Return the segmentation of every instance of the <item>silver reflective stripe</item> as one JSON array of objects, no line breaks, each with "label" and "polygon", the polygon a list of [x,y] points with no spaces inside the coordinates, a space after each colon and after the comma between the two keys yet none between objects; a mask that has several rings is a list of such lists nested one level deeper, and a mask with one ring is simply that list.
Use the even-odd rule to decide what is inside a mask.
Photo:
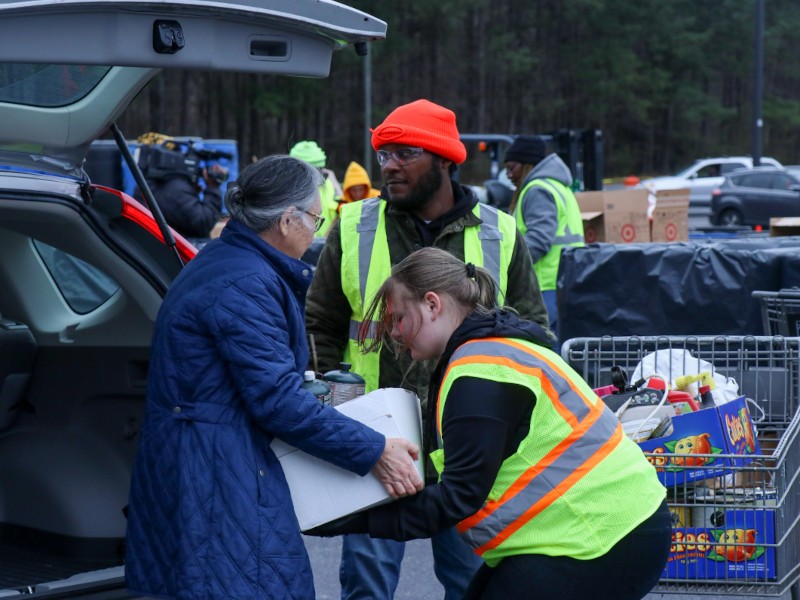
[{"label": "silver reflective stripe", "polygon": [[572,234],[567,232],[562,236],[555,236],[555,245],[566,245],[578,243],[582,243],[584,240],[584,236],[579,234]]},{"label": "silver reflective stripe", "polygon": [[466,532],[467,542],[472,548],[477,548],[489,542],[522,516],[532,507],[581,468],[584,463],[595,455],[612,437],[620,423],[610,411],[604,411],[588,430],[551,464],[533,478],[528,484],[500,506],[492,513]]},{"label": "silver reflective stripe", "polygon": [[362,307],[364,306],[368,275],[371,262],[371,258],[380,215],[380,199],[371,199],[362,201],[360,222],[357,226],[359,241],[358,254],[359,262],[358,266],[359,272],[359,283]]},{"label": "silver reflective stripe", "polygon": [[[360,329],[362,322],[350,319],[349,328],[349,338],[354,341],[358,340],[359,329]],[[376,324],[373,320],[370,324],[367,339],[373,339],[375,335],[376,328]]]},{"label": "silver reflective stripe", "polygon": [[478,234],[482,250],[484,267],[490,274],[496,283],[499,292],[501,278],[500,269],[500,264],[501,246],[503,235],[498,226],[499,220],[497,210],[484,204],[479,205],[481,223]]},{"label": "silver reflective stripe", "polygon": [[479,355],[505,357],[524,367],[541,369],[544,375],[553,386],[558,395],[561,402],[564,406],[575,418],[579,423],[590,414],[590,408],[583,399],[571,386],[569,381],[553,370],[549,363],[540,359],[531,353],[510,345],[496,342],[480,340],[464,344],[453,354],[450,363],[461,358]]}]

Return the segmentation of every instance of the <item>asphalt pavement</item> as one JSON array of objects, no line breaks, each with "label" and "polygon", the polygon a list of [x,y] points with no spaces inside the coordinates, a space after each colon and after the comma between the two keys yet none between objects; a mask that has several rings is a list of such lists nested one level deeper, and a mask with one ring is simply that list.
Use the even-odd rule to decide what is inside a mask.
[{"label": "asphalt pavement", "polygon": [[[443,589],[433,573],[431,548],[429,540],[416,540],[407,543],[405,556],[402,564],[400,581],[394,600],[442,600],[444,596]],[[325,538],[303,537],[311,560],[317,600],[340,600],[340,587],[338,577],[338,572],[341,550],[341,537]],[[706,595],[666,594],[656,593],[647,595],[644,600],[719,600],[735,598],[742,600],[763,600],[764,596]],[[792,600],[788,591],[778,600]]]}]

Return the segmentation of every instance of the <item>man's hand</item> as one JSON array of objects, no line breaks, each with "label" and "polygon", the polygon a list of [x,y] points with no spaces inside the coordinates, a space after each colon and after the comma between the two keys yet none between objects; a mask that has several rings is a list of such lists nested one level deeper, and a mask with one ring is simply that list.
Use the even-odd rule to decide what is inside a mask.
[{"label": "man's hand", "polygon": [[419,447],[405,439],[399,438],[386,438],[385,448],[377,464],[373,467],[372,471],[381,482],[389,495],[395,498],[412,495],[423,489],[423,483],[412,460],[416,460],[419,455]]},{"label": "man's hand", "polygon": [[202,176],[208,188],[214,189],[218,189],[223,182],[227,180],[228,176],[228,170],[217,163],[213,163],[208,167],[203,169]]}]

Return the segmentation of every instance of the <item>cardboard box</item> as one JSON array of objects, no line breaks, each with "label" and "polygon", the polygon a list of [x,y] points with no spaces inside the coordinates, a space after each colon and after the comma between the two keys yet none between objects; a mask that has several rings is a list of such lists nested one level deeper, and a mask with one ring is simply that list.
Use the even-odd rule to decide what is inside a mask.
[{"label": "cardboard box", "polygon": [[[660,480],[668,488],[681,484],[731,474],[734,466],[741,466],[751,460],[747,455],[759,454],[760,450],[745,399],[741,397],[721,406],[683,414],[673,418],[672,423],[674,430],[670,435],[640,442],[639,446],[648,454],[648,460],[655,466]],[[742,455],[741,459],[728,456],[733,454]],[[696,457],[695,453],[710,455]]]},{"label": "cardboard box", "polygon": [[795,236],[800,235],[800,217],[774,217],[770,219],[770,237],[787,236]]},{"label": "cardboard box", "polygon": [[[276,438],[270,446],[280,462],[290,489],[295,511],[300,527],[304,531],[343,516],[392,500],[376,477],[371,473],[363,477],[308,454]],[[413,393],[397,388],[380,389],[335,407],[339,411],[367,425],[388,437],[401,437],[409,440],[421,447],[421,412],[419,400]],[[423,463],[419,459],[415,463],[420,476],[424,480]]]},{"label": "cardboard box", "polygon": [[690,198],[690,189],[678,189],[676,190],[660,190],[655,193],[656,203],[652,215],[650,226],[650,242],[667,242],[688,241],[688,213]]},{"label": "cardboard box", "polygon": [[647,214],[648,190],[625,189],[627,190],[579,192],[575,195],[580,208],[584,227],[584,236],[587,243],[605,242],[610,243],[630,243],[649,242],[650,238]]},{"label": "cardboard box", "polygon": [[776,578],[775,559],[775,549],[768,544],[775,544],[774,510],[743,508],[713,512],[713,521],[719,524],[705,527],[674,527],[672,535],[673,542],[662,579],[730,579],[767,580]]}]

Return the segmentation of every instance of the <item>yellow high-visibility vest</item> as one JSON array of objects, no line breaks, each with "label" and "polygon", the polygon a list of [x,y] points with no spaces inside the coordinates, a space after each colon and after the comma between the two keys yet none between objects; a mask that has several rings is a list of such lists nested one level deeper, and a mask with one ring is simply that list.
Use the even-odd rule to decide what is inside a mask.
[{"label": "yellow high-visibility vest", "polygon": [[517,226],[524,237],[527,230],[522,209],[524,195],[532,186],[539,186],[549,191],[555,200],[557,208],[557,227],[555,240],[548,252],[533,264],[542,291],[552,290],[556,289],[557,278],[561,252],[565,246],[585,246],[583,224],[579,208],[573,193],[568,187],[554,179],[534,179],[523,188],[518,197],[518,201],[514,211]]},{"label": "yellow high-visibility vest", "polygon": [[437,427],[440,448],[430,455],[440,475],[446,464],[442,441],[442,417],[450,388],[459,377],[471,377],[527,387],[536,398],[528,433],[511,456],[505,459],[483,507],[457,526],[467,544],[492,567],[505,556],[531,553],[589,559],[603,555],[621,539],[655,512],[666,497],[666,491],[639,447],[624,435],[620,422],[583,379],[552,351],[527,341],[508,338],[488,338],[469,341],[458,347],[448,362],[437,400]]},{"label": "yellow high-visibility vest", "polygon": [[[385,224],[386,202],[379,197],[343,205],[340,214],[340,231],[342,252],[341,275],[342,288],[348,300],[352,311],[349,332],[349,339],[344,359],[352,365],[352,369],[366,380],[365,394],[379,388],[379,352],[362,353],[357,343],[359,329],[362,325],[364,311],[369,306],[383,282],[391,275],[391,262]],[[503,303],[507,286],[507,278],[516,239],[516,228],[513,218],[493,207],[483,204],[476,204],[472,213],[482,221],[478,226],[464,228],[464,260],[487,269],[497,283],[499,304]],[[374,331],[374,325],[369,325],[370,331]]]}]

